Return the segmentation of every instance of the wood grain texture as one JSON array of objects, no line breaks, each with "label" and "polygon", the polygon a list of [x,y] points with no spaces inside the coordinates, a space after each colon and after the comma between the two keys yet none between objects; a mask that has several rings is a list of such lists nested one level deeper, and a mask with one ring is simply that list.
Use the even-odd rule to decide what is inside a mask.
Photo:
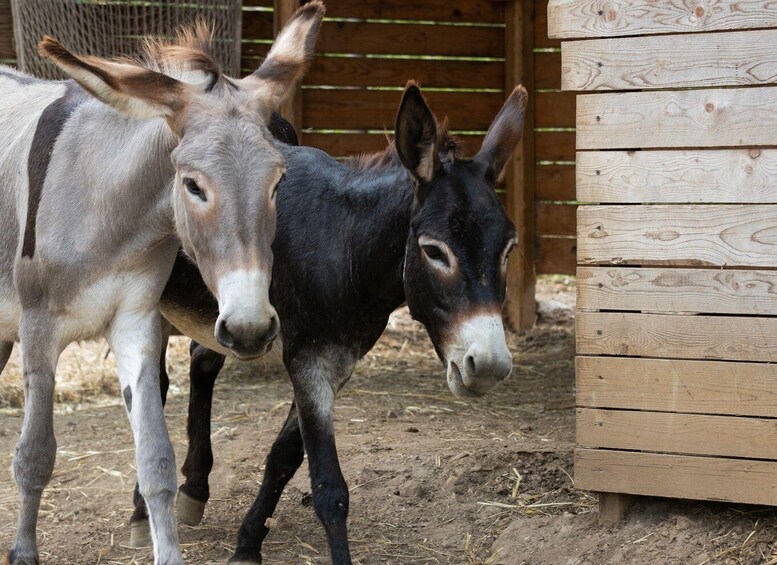
[{"label": "wood grain texture", "polygon": [[539,92],[534,94],[536,107],[535,127],[544,128],[575,127],[575,97],[574,93],[566,92]]},{"label": "wood grain texture", "polygon": [[[504,63],[498,62],[403,59],[388,59],[357,57],[316,57],[305,78],[305,85],[352,86],[379,86],[402,87],[412,78],[421,84],[422,88],[503,88],[505,79]],[[254,64],[258,65],[261,61],[257,58]]]},{"label": "wood grain texture", "polygon": [[605,526],[612,527],[618,524],[623,518],[626,512],[634,500],[634,496],[616,493],[609,493],[601,492],[599,495],[599,522]]},{"label": "wood grain texture", "polygon": [[505,30],[500,27],[488,27],[386,23],[340,21],[326,21],[322,24],[317,43],[317,53],[393,54],[437,55],[487,57],[505,57]]},{"label": "wood grain texture", "polygon": [[591,449],[575,449],[575,487],[587,490],[679,498],[758,504],[777,505],[777,462],[756,460],[674,455]]},{"label": "wood grain texture", "polygon": [[542,48],[560,48],[560,41],[557,39],[551,39],[548,35],[548,0],[536,0],[535,3],[534,34],[534,41],[535,47]]},{"label": "wood grain texture", "polygon": [[777,207],[766,205],[668,205],[630,206],[613,205],[609,206],[582,206],[578,208],[578,262],[582,264],[616,264],[712,266],[777,267]]},{"label": "wood grain texture", "polygon": [[576,413],[577,446],[616,449],[760,459],[777,459],[777,422],[771,419],[709,415],[656,412],[578,408]]},{"label": "wood grain texture", "polygon": [[[331,89],[306,89],[304,93],[303,120],[303,127],[319,129],[393,129],[401,95],[399,91],[362,91]],[[452,129],[486,131],[502,105],[504,97],[502,93],[426,91],[425,96],[432,110],[440,120],[447,116]]]},{"label": "wood grain texture", "polygon": [[575,200],[575,165],[537,165],[535,170],[536,192],[536,199],[541,200],[570,201]]},{"label": "wood grain texture", "polygon": [[576,139],[574,131],[540,131],[534,133],[535,145],[535,159],[538,161],[554,161],[575,162],[575,145]]},{"label": "wood grain texture", "polygon": [[[504,3],[487,0],[425,0],[421,2],[414,0],[336,0],[327,3],[327,16],[333,18],[383,19],[406,20],[422,20],[446,22],[489,23],[504,23]],[[246,0],[243,5],[247,5],[258,0]]]},{"label": "wood grain texture", "polygon": [[633,268],[623,267],[579,267],[577,271],[577,308],[591,310],[620,310],[650,312],[672,312],[755,315],[777,315],[777,271],[701,269]]},{"label": "wood grain texture", "polygon": [[758,28],[777,28],[777,15],[773,0],[706,0],[702,2],[692,2],[685,0],[619,0],[615,2],[607,0],[551,0],[548,11],[548,28],[551,37],[561,39],[678,33]]},{"label": "wood grain texture", "polygon": [[536,230],[539,235],[554,236],[574,236],[576,231],[576,210],[577,206],[570,204],[562,204],[543,202],[537,202],[536,207]]},{"label": "wood grain texture", "polygon": [[777,203],[777,149],[722,149],[718,150],[637,151],[579,152],[576,157],[577,199],[584,202],[622,203]]},{"label": "wood grain texture", "polygon": [[575,275],[576,260],[575,257],[577,244],[575,238],[563,237],[538,237],[537,260],[536,269],[538,274],[564,274]]},{"label": "wood grain texture", "polygon": [[741,86],[773,84],[777,81],[777,53],[769,47],[777,41],[777,29],[665,37],[667,36],[591,40],[562,43],[562,90],[621,90],[693,87]]},{"label": "wood grain texture", "polygon": [[244,11],[242,17],[242,40],[271,39],[274,37],[274,13],[266,11]]},{"label": "wood grain texture", "polygon": [[644,356],[663,358],[732,360],[740,361],[777,362],[777,318],[767,318],[718,316],[698,316],[609,312],[578,312],[576,319],[576,341],[578,354],[589,355]]},{"label": "wood grain texture", "polygon": [[773,104],[777,91],[771,87],[754,87],[743,89],[722,89],[600,94],[579,95],[577,101],[577,148],[581,150],[590,149],[618,149],[688,147],[692,148],[711,147],[777,145],[777,107]]},{"label": "wood grain texture", "polygon": [[777,418],[777,365],[764,363],[634,358],[577,356],[576,361],[576,386],[578,406],[584,407],[709,414],[736,415]]}]

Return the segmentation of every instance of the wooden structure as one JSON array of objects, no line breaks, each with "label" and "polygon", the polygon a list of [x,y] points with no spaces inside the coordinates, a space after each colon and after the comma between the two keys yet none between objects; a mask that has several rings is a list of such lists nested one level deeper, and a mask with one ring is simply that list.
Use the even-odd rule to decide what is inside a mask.
[{"label": "wooden structure", "polygon": [[777,9],[767,0],[551,0],[548,13],[549,34],[562,40],[562,87],[569,91],[598,91],[577,96],[577,199],[588,204],[578,207],[577,430],[575,481],[578,487],[604,493],[601,506],[605,518],[617,518],[626,507],[622,493],[777,505],[777,333],[777,125]]},{"label": "wooden structure", "polygon": [[[575,262],[574,171],[574,94],[560,92],[560,43],[548,41],[546,19],[547,0],[327,0],[327,16],[318,41],[318,55],[302,90],[286,108],[285,115],[296,124],[303,142],[338,156],[382,149],[386,144],[386,132],[391,132],[401,89],[409,78],[419,80],[437,116],[448,116],[455,132],[464,140],[465,152],[474,152],[508,92],[521,81],[533,92],[524,140],[510,167],[500,194],[519,228],[525,258],[516,252],[511,261],[508,311],[514,326],[522,330],[532,325],[535,317],[534,290],[535,273],[574,274]],[[268,51],[274,34],[297,6],[300,0],[244,0],[242,24],[242,70],[250,73]],[[0,0],[0,62],[14,64],[10,0]]]}]

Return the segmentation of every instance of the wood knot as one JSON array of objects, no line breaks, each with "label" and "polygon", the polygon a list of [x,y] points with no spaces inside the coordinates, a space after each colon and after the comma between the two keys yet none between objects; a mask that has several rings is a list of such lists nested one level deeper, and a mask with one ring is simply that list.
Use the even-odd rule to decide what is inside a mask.
[{"label": "wood knot", "polygon": [[694,13],[697,18],[702,18],[705,14],[705,10],[703,6],[701,5],[697,5],[694,10]]},{"label": "wood knot", "polygon": [[707,112],[710,113],[714,111],[715,110],[715,106],[713,102],[707,102],[704,107]]},{"label": "wood knot", "polygon": [[610,22],[614,22],[617,18],[617,11],[614,9],[609,9],[607,13],[607,20]]},{"label": "wood knot", "polygon": [[759,158],[761,155],[761,150],[756,148],[755,148],[748,150],[748,154],[750,158],[755,159]]}]

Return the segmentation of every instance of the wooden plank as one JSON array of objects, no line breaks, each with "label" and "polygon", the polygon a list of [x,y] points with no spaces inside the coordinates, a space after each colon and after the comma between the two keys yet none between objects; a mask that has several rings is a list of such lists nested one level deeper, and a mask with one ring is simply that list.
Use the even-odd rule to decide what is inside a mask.
[{"label": "wooden plank", "polygon": [[274,0],[243,0],[243,8],[255,7],[259,7],[272,8],[274,5]]},{"label": "wooden plank", "polygon": [[16,59],[16,54],[14,43],[14,38],[10,0],[0,0],[0,59]]},{"label": "wooden plank", "polygon": [[671,312],[764,315],[777,315],[777,272],[744,270],[640,268],[617,267],[580,267],[577,271],[577,307],[581,309],[620,310],[650,312]]},{"label": "wooden plank", "polygon": [[777,267],[777,207],[766,205],[670,205],[628,206],[613,205],[609,206],[581,206],[578,210],[578,262],[584,264],[619,264],[713,266]]},{"label": "wooden plank", "polygon": [[[308,85],[351,86],[382,86],[403,87],[410,78],[421,84],[422,88],[504,88],[505,70],[503,62],[493,62],[445,60],[393,59],[357,57],[316,57],[304,81]],[[243,58],[250,69],[260,64],[260,59]]]},{"label": "wooden plank", "polygon": [[558,52],[538,52],[534,54],[534,67],[535,89],[548,89],[559,90],[561,87],[561,54]]},{"label": "wooden plank", "polygon": [[565,274],[574,275],[576,264],[576,239],[565,237],[538,237],[536,272],[539,274]]},{"label": "wooden plank", "polygon": [[536,161],[546,161],[555,162],[559,161],[568,162],[574,162],[575,158],[575,131],[541,131],[535,133],[534,137],[535,143],[535,157]]},{"label": "wooden plank", "polygon": [[575,165],[537,165],[535,171],[536,193],[536,198],[539,200],[568,201],[575,200]]},{"label": "wooden plank", "polygon": [[607,149],[744,146],[777,145],[777,108],[773,103],[777,90],[771,87],[754,87],[743,89],[722,89],[579,95],[577,101],[577,149]]},{"label": "wooden plank", "polygon": [[576,232],[576,205],[560,204],[544,202],[538,202],[536,206],[536,230],[539,235],[560,236],[574,236]]},{"label": "wooden plank", "polygon": [[538,48],[560,48],[560,41],[556,39],[552,39],[548,37],[548,20],[547,16],[548,6],[548,0],[536,0],[536,6],[535,10],[533,31],[534,37],[534,46]]},{"label": "wooden plank", "polygon": [[486,57],[502,58],[505,54],[505,30],[500,27],[408,24],[338,21],[325,21],[319,34],[317,49],[319,53],[395,54],[436,55]]},{"label": "wooden plank", "polygon": [[575,97],[574,93],[566,92],[542,92],[534,94],[536,107],[535,114],[535,127],[542,128],[546,128],[575,127]]},{"label": "wooden plank", "polygon": [[[306,89],[304,93],[303,123],[305,128],[326,129],[372,129],[393,128],[401,96],[400,91],[383,91],[324,89]],[[503,93],[426,91],[425,95],[432,110],[439,119],[449,116],[451,129],[459,130],[487,130],[503,103],[504,97]]]},{"label": "wooden plank", "polygon": [[[409,20],[421,20],[447,22],[488,23],[504,24],[504,4],[487,0],[425,0],[421,2],[414,0],[337,0],[327,3],[327,17],[336,18]],[[246,0],[243,5],[248,5],[258,0]]]},{"label": "wooden plank", "polygon": [[668,38],[664,36],[611,39],[564,42],[562,46],[562,90],[621,90],[692,87],[740,86],[774,84],[777,80],[777,55],[769,46],[777,42],[777,29],[709,34],[695,34]]},{"label": "wooden plank", "polygon": [[[515,253],[508,265],[506,300],[505,309],[508,321],[514,330],[519,331],[530,329],[536,321],[536,309],[535,288],[536,284],[535,261],[536,231],[534,227],[535,178],[535,140],[532,134],[536,115],[536,101],[530,95],[524,118],[524,131],[520,141],[506,165],[503,173],[506,187],[507,204],[506,209],[516,227],[522,253]],[[522,84],[530,93],[534,91],[533,49],[534,39],[532,24],[536,7],[533,0],[515,0],[506,4],[505,17],[505,92],[510,94],[518,84]]]},{"label": "wooden plank", "polygon": [[[263,11],[244,11],[242,17],[242,40],[267,39],[272,39],[274,36],[274,13]],[[286,14],[286,19],[282,21],[288,21],[289,14]]]},{"label": "wooden plank", "polygon": [[771,362],[777,361],[777,318],[715,316],[698,316],[609,312],[578,312],[576,318],[576,331],[577,353],[587,355],[648,356],[661,358],[706,359]]},{"label": "wooden plank", "polygon": [[710,500],[743,503],[777,505],[777,462],[631,452],[605,450],[575,449],[575,487],[588,490],[677,498]]},{"label": "wooden plank", "polygon": [[762,363],[634,358],[577,356],[576,361],[576,389],[578,406],[638,410],[751,416],[777,418],[777,365]]},{"label": "wooden plank", "polygon": [[777,28],[777,15],[771,0],[706,0],[702,2],[689,2],[685,0],[620,0],[616,2],[581,0],[551,0],[548,11],[548,24],[550,36],[561,39],[678,33],[758,28]]},{"label": "wooden plank", "polygon": [[[332,133],[306,132],[302,134],[301,141],[304,145],[315,147],[336,157],[381,151],[385,149],[388,143],[387,136],[383,134],[353,133]],[[458,136],[461,146],[462,155],[474,155],[482,143],[483,135],[474,136]]]},{"label": "wooden plank", "polygon": [[577,199],[584,202],[623,203],[777,203],[777,149],[731,149],[725,150],[638,151],[578,152],[576,159]]},{"label": "wooden plank", "polygon": [[617,449],[760,459],[777,459],[777,427],[773,420],[760,418],[621,410],[610,410],[578,408],[576,412],[576,434],[578,446]]}]

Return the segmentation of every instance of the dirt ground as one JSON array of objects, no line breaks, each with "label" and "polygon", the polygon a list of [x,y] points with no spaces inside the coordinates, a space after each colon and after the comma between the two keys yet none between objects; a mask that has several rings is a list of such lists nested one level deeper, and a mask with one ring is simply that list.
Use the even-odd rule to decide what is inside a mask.
[{"label": "dirt ground", "polygon": [[[574,280],[555,278],[540,282],[540,324],[528,334],[508,336],[516,361],[512,377],[485,399],[467,402],[454,398],[447,389],[444,373],[423,330],[400,310],[379,344],[361,364],[337,403],[336,420],[340,458],[351,490],[350,539],[356,564],[468,564],[513,565],[525,563],[777,563],[777,512],[765,508],[639,498],[622,523],[612,528],[599,526],[595,496],[574,489],[572,461],[574,438]],[[59,446],[56,471],[44,498],[38,532],[42,561],[49,564],[151,563],[151,551],[126,548],[134,473],[131,435],[119,397],[111,357],[104,343],[71,346],[60,363],[56,425]],[[246,364],[229,361],[217,386],[212,433],[216,463],[211,479],[212,498],[200,527],[179,526],[186,563],[222,563],[232,552],[236,531],[260,484],[263,461],[288,409],[292,389],[279,366],[269,362]],[[305,465],[288,487],[276,513],[277,523],[263,546],[265,564],[328,563],[328,553],[323,532],[309,504],[309,481]],[[17,505],[15,487],[9,469],[22,417],[19,368],[16,356],[0,379],[0,549],[11,544]],[[166,414],[180,465],[185,449],[187,343],[180,339],[173,344],[169,363],[172,385]]]}]

